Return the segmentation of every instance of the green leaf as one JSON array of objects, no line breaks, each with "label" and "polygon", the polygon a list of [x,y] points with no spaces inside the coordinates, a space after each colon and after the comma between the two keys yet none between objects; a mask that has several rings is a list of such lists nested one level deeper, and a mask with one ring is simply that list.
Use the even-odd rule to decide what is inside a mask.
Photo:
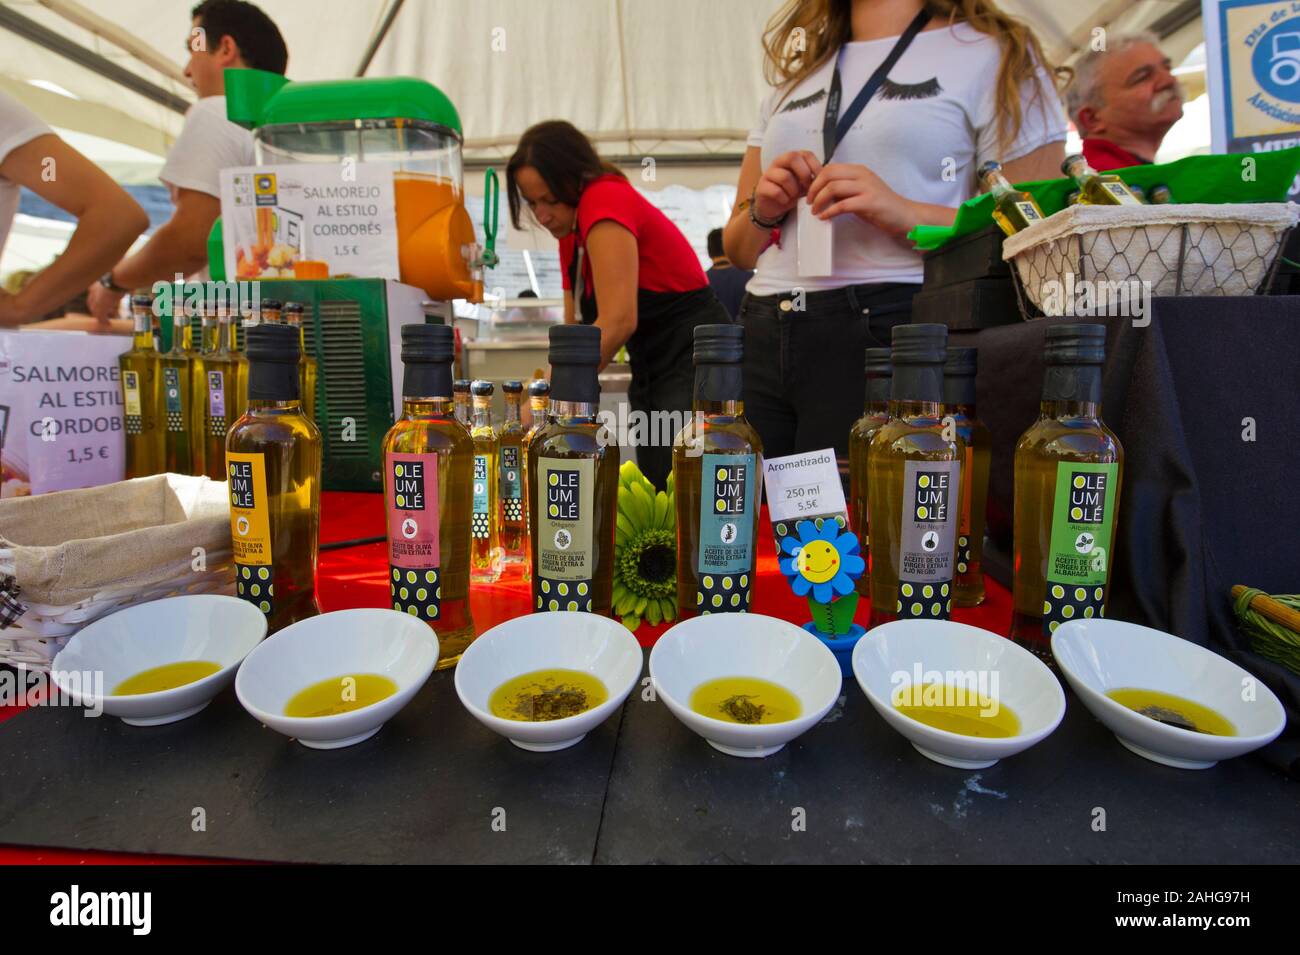
[{"label": "green leaf", "polygon": [[833,625],[833,633],[837,635],[848,634],[853,624],[854,616],[860,595],[855,591],[837,598],[830,606],[830,612]]},{"label": "green leaf", "polygon": [[621,623],[630,631],[634,633],[640,625],[641,619],[638,617],[630,615],[626,615],[621,618]]},{"label": "green leaf", "polygon": [[808,602],[813,621],[821,633],[829,635],[834,633],[834,622],[830,606],[817,602],[810,592]]}]

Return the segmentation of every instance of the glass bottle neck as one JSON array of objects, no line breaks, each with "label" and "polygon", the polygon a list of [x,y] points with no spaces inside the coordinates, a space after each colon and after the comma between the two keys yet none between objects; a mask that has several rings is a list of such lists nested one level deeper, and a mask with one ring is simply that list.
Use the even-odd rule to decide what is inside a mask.
[{"label": "glass bottle neck", "polygon": [[693,403],[693,411],[698,415],[702,415],[706,417],[719,417],[738,418],[743,416],[744,410],[744,404],[742,400],[708,400],[696,398]]},{"label": "glass bottle neck", "polygon": [[940,419],[942,415],[942,402],[934,401],[906,400],[891,400],[888,407],[888,413],[891,417],[903,419],[928,418]]},{"label": "glass bottle neck", "polygon": [[149,311],[133,310],[133,344],[136,349],[153,348],[153,341],[151,317]]},{"label": "glass bottle neck", "polygon": [[482,427],[491,427],[492,423],[491,416],[491,398],[475,398],[473,401],[472,420],[473,426],[477,428]]},{"label": "glass bottle neck", "polygon": [[251,412],[277,412],[281,413],[294,412],[301,412],[301,403],[298,398],[281,400],[255,399],[249,398],[246,409]]},{"label": "glass bottle neck", "polygon": [[593,402],[558,401],[551,400],[549,408],[549,414],[552,420],[562,423],[582,423],[596,420],[598,404]]},{"label": "glass bottle neck", "polygon": [[209,354],[218,350],[220,343],[220,327],[216,321],[204,319],[201,328],[201,353]]},{"label": "glass bottle neck", "polygon": [[507,394],[505,398],[505,424],[510,424],[521,423],[522,419],[521,397],[517,395]]},{"label": "glass bottle neck", "polygon": [[449,418],[454,415],[454,406],[451,398],[444,396],[434,396],[430,397],[403,397],[403,416],[411,418],[423,418],[440,417]]},{"label": "glass bottle neck", "polygon": [[1043,418],[1056,419],[1083,419],[1095,421],[1100,421],[1100,403],[1092,401],[1067,399],[1046,399],[1040,403],[1040,413]]}]

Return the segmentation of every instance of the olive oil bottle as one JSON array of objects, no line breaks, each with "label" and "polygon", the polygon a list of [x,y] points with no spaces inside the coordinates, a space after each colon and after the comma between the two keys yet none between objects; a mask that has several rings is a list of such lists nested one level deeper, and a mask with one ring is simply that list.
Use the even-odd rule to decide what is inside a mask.
[{"label": "olive oil bottle", "polygon": [[247,331],[261,323],[260,312],[251,306],[244,309],[242,319],[236,321],[233,317],[228,329],[228,339],[227,348],[230,353],[233,367],[235,421],[242,416],[247,408],[249,379],[249,364],[246,352]]},{"label": "olive oil bottle", "polygon": [[259,607],[268,618],[268,633],[319,613],[316,588],[320,511],[321,435],[315,424],[303,415],[298,393],[298,343],[296,334],[286,325],[263,323],[249,329],[247,335],[250,374],[247,411],[234,424],[227,435],[225,462],[230,482],[231,524],[237,595]]},{"label": "olive oil bottle", "polygon": [[1118,513],[1123,460],[1123,447],[1100,418],[1101,374],[1104,357],[1105,325],[1073,323],[1048,326],[1044,345],[1045,372],[1039,418],[1018,440],[1014,461],[1014,558],[1012,639],[1054,666],[1049,637],[1061,624],[1071,619],[1103,617],[1114,554],[1114,528]]},{"label": "olive oil bottle", "polygon": [[1063,172],[1074,179],[1079,188],[1079,196],[1078,203],[1084,205],[1140,205],[1144,204],[1124,182],[1118,175],[1110,173],[1101,174],[1091,168],[1083,155],[1073,155],[1066,158],[1061,167]]},{"label": "olive oil bottle", "polygon": [[499,465],[498,482],[500,545],[504,562],[508,564],[522,563],[526,558],[527,525],[524,512],[523,493],[524,482],[523,445],[525,434],[522,423],[522,410],[523,386],[520,380],[506,380],[502,386],[506,410],[504,422],[499,430]]},{"label": "olive oil bottle", "polygon": [[1001,163],[990,161],[979,166],[978,175],[981,186],[994,196],[993,218],[1007,236],[1012,235],[1044,219],[1044,214],[1031,194],[1015,189],[1001,171]]},{"label": "olive oil bottle", "polygon": [[955,433],[948,437],[941,419],[947,327],[936,324],[897,325],[892,331],[890,419],[873,436],[868,454],[868,520],[870,531],[871,627],[900,618],[949,619],[953,597],[955,549],[963,442]]},{"label": "olive oil bottle", "polygon": [[499,440],[492,422],[491,406],[494,387],[490,381],[476,380],[471,383],[472,409],[471,434],[474,444],[472,516],[471,521],[471,579],[476,582],[493,582],[499,579],[503,567],[499,541],[498,498],[498,474]]},{"label": "olive oil bottle", "polygon": [[470,381],[466,379],[456,379],[453,384],[455,415],[457,420],[469,430],[471,424]]},{"label": "olive oil bottle", "polygon": [[532,560],[531,555],[531,510],[530,499],[532,494],[528,460],[528,450],[534,437],[548,421],[550,385],[546,379],[536,379],[530,383],[528,388],[531,422],[524,436],[521,451],[523,472],[524,540],[525,551],[524,562],[524,580],[531,579]]},{"label": "olive oil bottle", "polygon": [[316,358],[306,343],[304,322],[305,306],[298,302],[286,302],[282,311],[282,320],[299,331],[300,351],[300,391],[307,417],[315,421],[316,398],[318,367]]},{"label": "olive oil bottle", "polygon": [[[872,438],[888,419],[892,369],[890,348],[868,348],[866,352],[866,369],[867,387],[864,413],[853,425],[849,438],[850,480],[850,517],[852,529],[859,539],[862,551],[868,554],[870,540],[867,509],[868,501],[868,452]],[[870,573],[867,569],[856,582],[856,591],[863,596],[870,596]]]},{"label": "olive oil bottle", "polygon": [[610,615],[611,609],[620,453],[615,437],[598,422],[600,343],[599,326],[574,324],[553,326],[549,331],[549,360],[552,370],[549,421],[535,435],[528,448],[528,469],[533,505],[530,524],[533,598],[535,610],[575,610]]},{"label": "olive oil bottle", "polygon": [[982,568],[982,556],[991,456],[991,436],[988,428],[976,416],[976,398],[977,348],[948,348],[944,370],[944,420],[951,418],[964,447],[959,495],[954,606],[975,607],[986,599]]},{"label": "olive oil bottle", "polygon": [[454,417],[451,364],[454,358],[454,334],[450,326],[414,323],[402,325],[403,405],[400,416],[383,440],[391,605],[393,609],[411,614],[429,623],[439,639],[439,669],[454,666],[475,635],[469,602],[470,542],[474,446],[468,430]]},{"label": "olive oil bottle", "polygon": [[160,413],[162,406],[162,376],[160,356],[156,348],[152,328],[152,298],[147,295],[133,295],[131,301],[133,324],[133,344],[131,349],[119,356],[119,367],[124,406],[125,446],[125,478],[130,479],[164,472],[164,431]]},{"label": "olive oil bottle", "polygon": [[746,612],[750,609],[756,556],[762,446],[760,437],[744,416],[742,367],[744,330],[741,325],[709,324],[694,328],[695,381],[692,419],[676,437],[672,448],[677,532],[677,597],[679,613]]},{"label": "olive oil bottle", "polygon": [[[192,359],[190,397],[188,403],[190,418],[191,456],[191,475],[207,475],[206,458],[209,419],[208,359],[218,351],[219,329],[216,311],[200,305],[198,309],[200,325],[199,335]],[[217,479],[225,480],[224,469]]]},{"label": "olive oil bottle", "polygon": [[178,300],[174,304],[173,326],[171,348],[161,358],[164,423],[164,470],[171,473],[192,474],[192,438],[192,377],[194,358],[190,334],[189,316]]},{"label": "olive oil bottle", "polygon": [[[204,350],[201,355],[201,374],[195,384],[195,400],[196,418],[202,422],[198,432],[202,445],[201,461],[203,472],[211,479],[224,481],[228,479],[225,463],[226,439],[230,427],[237,418],[238,365],[230,348],[233,337],[232,315],[219,305],[215,316],[205,315],[203,320]],[[209,331],[212,336],[209,350]]]}]

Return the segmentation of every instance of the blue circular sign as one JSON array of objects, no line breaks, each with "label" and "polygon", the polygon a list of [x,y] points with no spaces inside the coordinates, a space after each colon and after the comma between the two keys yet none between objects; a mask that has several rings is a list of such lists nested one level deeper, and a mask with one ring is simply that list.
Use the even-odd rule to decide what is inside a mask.
[{"label": "blue circular sign", "polygon": [[1263,91],[1281,100],[1292,103],[1300,103],[1300,17],[1294,17],[1277,24],[1261,37],[1254,50],[1251,61],[1254,78]]}]

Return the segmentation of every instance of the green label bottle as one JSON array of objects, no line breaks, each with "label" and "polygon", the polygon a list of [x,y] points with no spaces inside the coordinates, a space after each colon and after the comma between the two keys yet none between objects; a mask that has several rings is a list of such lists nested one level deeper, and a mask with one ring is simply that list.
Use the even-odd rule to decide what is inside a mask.
[{"label": "green label bottle", "polygon": [[524,512],[523,491],[524,485],[523,444],[525,436],[522,421],[523,383],[518,380],[507,380],[501,385],[505,403],[505,419],[499,430],[498,483],[499,508],[498,512],[500,547],[504,562],[510,564],[521,563],[526,557],[527,527]]},{"label": "green label bottle", "polygon": [[1015,450],[1014,497],[1014,562],[1012,638],[1051,664],[1050,635],[1066,620],[1104,616],[1122,474],[1123,448],[1100,418],[1101,372],[1104,355],[1105,326],[1074,323],[1049,326],[1046,331],[1044,384],[1039,418],[1021,437]]},{"label": "green label bottle", "polygon": [[[849,435],[850,488],[849,515],[854,533],[858,536],[863,554],[868,553],[870,538],[868,522],[868,454],[872,438],[888,419],[892,368],[889,348],[871,348],[866,350],[866,400],[863,414],[854,424]],[[863,573],[856,582],[857,593],[870,597],[870,570]]]},{"label": "green label bottle", "polygon": [[743,326],[711,323],[694,329],[695,386],[692,421],[677,435],[672,449],[677,533],[677,598],[679,613],[747,612],[750,608],[755,566],[762,452],[761,438],[745,418],[742,396]]},{"label": "green label bottle", "polygon": [[465,427],[454,416],[452,389],[453,331],[449,326],[417,323],[402,325],[403,403],[400,417],[385,435],[383,443],[391,608],[426,620],[439,638],[439,670],[453,666],[476,635],[469,604],[470,544],[474,443]]},{"label": "green label bottle", "polygon": [[975,607],[986,599],[982,568],[982,557],[991,456],[991,436],[989,430],[976,416],[976,400],[977,348],[949,348],[944,368],[944,419],[951,419],[964,447],[958,517],[954,606]]},{"label": "green label bottle", "polygon": [[868,521],[870,529],[871,627],[900,618],[948,619],[952,607],[961,469],[965,448],[959,435],[947,436],[941,416],[947,328],[936,324],[897,325],[892,332],[890,418],[873,436],[868,454]]},{"label": "green label bottle", "polygon": [[320,510],[321,436],[314,423],[304,416],[298,394],[298,340],[293,330],[281,324],[260,324],[248,330],[249,378],[247,411],[228,430],[224,464],[230,484],[231,524],[237,595],[256,605],[266,614],[270,633],[320,612],[316,592]]},{"label": "green label bottle", "polygon": [[540,611],[575,610],[610,615],[617,507],[619,449],[614,436],[597,421],[599,399],[600,329],[594,325],[561,325],[550,328],[551,399],[548,423],[537,432],[528,447],[533,608]]},{"label": "green label bottle", "polygon": [[125,454],[125,478],[130,479],[165,472],[162,388],[163,380],[160,357],[155,345],[152,329],[152,299],[147,295],[132,296],[131,305],[134,327],[132,348],[118,357],[124,410]]}]

